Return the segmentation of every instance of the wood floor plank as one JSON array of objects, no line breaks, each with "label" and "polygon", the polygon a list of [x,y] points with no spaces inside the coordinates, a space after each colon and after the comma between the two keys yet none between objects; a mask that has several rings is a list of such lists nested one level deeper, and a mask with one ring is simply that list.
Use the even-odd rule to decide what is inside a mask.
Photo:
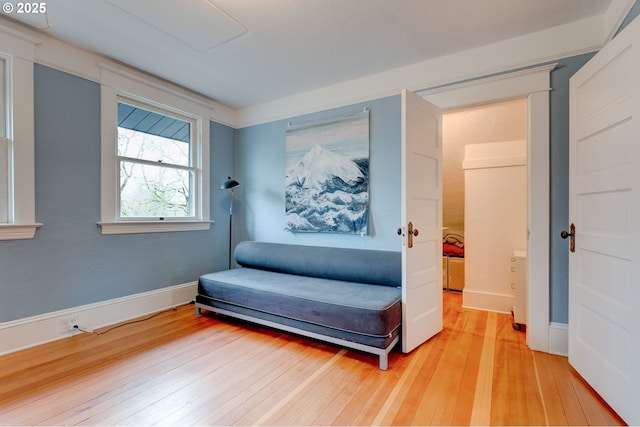
[{"label": "wood floor plank", "polygon": [[534,352],[539,375],[541,392],[547,412],[548,421],[549,425],[570,425],[562,404],[561,392],[552,371],[552,360],[555,356],[539,352]]},{"label": "wood floor plank", "polygon": [[[234,425],[247,413],[247,407],[259,407],[275,392],[277,387],[287,378],[299,378],[298,373],[308,363],[310,358],[319,358],[319,349],[296,340],[288,343],[278,350],[287,351],[284,357],[279,354],[267,361],[261,361],[259,370],[248,384],[236,384],[236,391],[232,393],[217,394],[213,391],[193,397],[190,401],[190,406],[179,412],[174,412],[172,416],[164,419],[163,423],[178,423],[202,425]],[[209,403],[213,401],[220,402],[214,406]],[[284,385],[282,389],[288,389]]]},{"label": "wood floor plank", "polygon": [[369,378],[373,377],[373,372],[370,368],[372,361],[370,356],[363,353],[350,351],[348,355],[360,362],[354,365],[355,369],[352,374],[348,374],[343,376],[340,393],[334,392],[332,397],[328,403],[319,414],[312,422],[313,425],[333,425],[339,415],[343,412],[350,401],[358,394],[363,392],[362,385],[366,383]]},{"label": "wood floor plank", "polygon": [[[256,397],[255,401],[243,408],[244,413],[236,414],[234,425],[259,425],[265,417],[269,416],[270,412],[277,409],[291,398],[292,391],[299,387],[302,381],[312,376],[319,370],[329,362],[339,349],[329,349],[321,350],[314,347],[314,352],[309,354],[306,358],[297,360],[286,372],[279,376],[271,383],[264,387]],[[308,346],[308,342],[304,344]]]},{"label": "wood floor plank", "polygon": [[409,425],[414,417],[417,409],[418,404],[422,397],[421,391],[426,389],[432,378],[446,343],[443,337],[447,334],[446,330],[431,339],[426,343],[413,351],[411,360],[408,369],[404,372],[388,397],[382,409],[377,415],[374,421],[375,425]]},{"label": "wood floor plank", "polygon": [[476,390],[476,385],[479,371],[484,340],[484,333],[486,326],[486,313],[477,313],[469,318],[467,329],[471,340],[467,355],[459,391],[455,401],[456,403],[456,409],[453,414],[450,425],[470,425]]},{"label": "wood floor plank", "polygon": [[[156,385],[158,389],[166,390],[165,398],[159,399],[160,393],[152,388],[145,392],[146,397],[133,414],[125,417],[120,413],[116,424],[121,425],[138,425],[145,422],[154,423],[160,422],[182,408],[192,406],[194,399],[202,397],[215,401],[223,397],[228,398],[241,391],[242,386],[256,374],[256,366],[268,366],[270,358],[282,343],[278,341],[277,337],[273,337],[273,341],[266,341],[260,347],[252,346],[242,351],[242,355],[229,361],[224,367],[226,369],[213,369],[209,371],[197,367],[182,373],[182,382]],[[225,376],[224,372],[234,372],[233,377]]]},{"label": "wood floor plank", "polygon": [[443,331],[411,353],[391,352],[388,371],[379,371],[375,356],[209,313],[199,318],[193,315],[193,306],[183,306],[101,334],[82,334],[0,357],[0,425],[341,425],[467,425],[472,424],[567,425],[577,424],[622,425],[622,421],[570,367],[566,358],[532,351],[526,347],[526,334],[511,329],[512,316],[462,309],[460,294],[444,292],[443,308],[445,315]]},{"label": "wood floor plank", "polygon": [[433,376],[417,406],[416,413],[411,421],[411,425],[449,425],[456,409],[456,397],[459,392],[466,364],[468,360],[467,356],[471,342],[471,337],[466,328],[471,326],[470,317],[476,317],[476,313],[468,313],[461,316],[456,324],[451,330],[451,335],[434,372]]},{"label": "wood floor plank", "polygon": [[494,377],[495,355],[495,344],[497,317],[496,313],[489,313],[487,319],[482,352],[475,391],[475,395],[471,417],[471,425],[489,425],[490,419],[493,407],[492,394]]},{"label": "wood floor plank", "polygon": [[567,359],[563,357],[554,357],[550,359],[550,365],[559,390],[562,405],[569,424],[574,425],[588,425],[587,420],[578,398],[573,389],[571,382],[571,375]]},{"label": "wood floor plank", "polygon": [[329,390],[336,386],[336,378],[339,365],[347,351],[346,349],[342,349],[337,353],[310,376],[306,379],[302,379],[296,388],[291,391],[279,404],[273,407],[256,422],[257,425],[297,425],[294,420],[311,412],[311,417],[315,416],[311,409],[316,401],[321,398],[322,395],[328,388],[322,384],[327,382]]},{"label": "wood floor plank", "polygon": [[524,414],[523,425],[534,425],[532,426],[546,425],[545,409],[542,403],[542,398],[539,391],[537,377],[536,367],[534,366],[533,353],[531,350],[521,343],[521,346],[519,350],[521,361],[524,391],[524,397],[526,404],[526,414]]},{"label": "wood floor plank", "polygon": [[[159,400],[169,400],[175,390],[187,387],[197,393],[201,392],[212,384],[219,385],[222,394],[233,383],[237,375],[244,371],[247,364],[256,359],[262,357],[278,344],[273,342],[272,338],[251,336],[251,340],[246,337],[235,340],[227,345],[225,351],[218,351],[222,357],[214,358],[206,357],[207,360],[195,359],[175,367],[170,371],[152,378],[145,379],[126,392],[107,402],[102,411],[84,420],[82,425],[121,425],[128,418]],[[209,379],[208,385],[202,382]]]},{"label": "wood floor plank", "polygon": [[447,298],[443,298],[443,310],[444,314],[443,325],[443,331],[424,344],[413,352],[413,357],[404,373],[380,412],[372,424],[395,425],[408,425],[414,422],[420,403],[423,399],[423,391],[427,388],[431,381],[444,352],[449,337],[456,329],[456,325],[465,321],[461,308],[461,294],[446,293]]},{"label": "wood floor plank", "polygon": [[[67,399],[72,404],[69,410],[59,413],[56,417],[46,420],[51,424],[73,424],[81,422],[90,423],[92,419],[96,419],[113,410],[118,405],[132,403],[146,390],[151,389],[158,384],[165,384],[169,382],[180,383],[180,374],[190,367],[199,374],[206,372],[207,368],[199,366],[197,354],[189,351],[190,347],[186,347],[184,352],[180,353],[176,348],[176,354],[169,349],[162,348],[155,359],[154,352],[145,352],[134,366],[140,368],[132,372],[129,365],[124,363],[117,364],[111,369],[100,371],[100,377],[95,378],[96,384],[102,384],[102,388],[96,387],[91,392],[96,394],[87,400],[86,387],[82,389],[83,393],[77,397],[83,400],[73,403],[73,399]],[[227,347],[241,349],[248,344],[242,341],[238,334],[234,334],[235,339],[226,343]],[[209,343],[213,348],[225,341],[214,341],[202,340]],[[183,344],[181,341],[175,344]]]},{"label": "wood floor plank", "polygon": [[521,364],[519,351],[520,347],[518,338],[511,325],[510,319],[501,315],[499,324],[497,325],[493,397],[493,401],[503,403],[492,408],[491,419],[491,425],[523,425],[523,418],[522,413],[526,413],[526,398],[524,390],[523,369]]},{"label": "wood floor plank", "polygon": [[361,384],[359,388],[360,392],[354,396],[332,423],[334,425],[378,425],[382,423],[378,420],[383,418],[388,412],[388,407],[392,405],[399,390],[398,383],[404,378],[409,377],[406,373],[411,363],[417,363],[417,358],[412,355],[403,354],[399,352],[391,352],[388,371],[371,371],[367,381]]},{"label": "wood floor plank", "polygon": [[587,424],[592,426],[609,425],[624,425],[624,421],[617,416],[612,410],[607,411],[603,411],[600,405],[591,404],[594,400],[600,402],[601,405],[607,408],[609,407],[602,399],[584,380],[571,366],[569,370],[570,379],[572,387],[577,396],[585,416],[587,420]]},{"label": "wood floor plank", "polygon": [[[257,387],[263,383],[263,377],[267,376],[283,359],[283,353],[287,353],[291,349],[300,350],[298,343],[274,338],[273,342],[258,351],[253,351],[244,358],[234,359],[234,366],[228,366],[235,374],[231,377],[226,377],[218,370],[213,372],[209,375],[202,375],[187,382],[184,387],[178,388],[168,397],[145,406],[133,415],[117,423],[121,425],[138,425],[146,423],[166,423],[172,419],[182,422],[185,416],[192,413],[204,414],[203,424],[211,424],[210,420],[214,420],[239,404],[245,399],[251,396],[252,387]],[[213,401],[218,403],[213,409],[210,404]]]},{"label": "wood floor plank", "polygon": [[[140,363],[141,359],[135,360],[135,355],[132,355],[133,359],[115,357],[113,353],[102,351],[102,360],[94,357],[91,345],[84,351],[80,352],[77,357],[62,361],[54,362],[54,365],[61,365],[65,368],[50,369],[48,365],[39,366],[33,370],[29,369],[25,372],[30,374],[28,383],[24,383],[19,376],[17,381],[21,381],[18,388],[14,387],[15,377],[9,380],[5,377],[1,385],[4,392],[0,393],[5,398],[0,400],[0,412],[4,417],[8,416],[7,412],[13,411],[26,416],[33,416],[32,412],[22,410],[21,406],[37,403],[39,408],[46,407],[46,402],[51,401],[53,405],[60,405],[59,394],[68,389],[82,389],[82,393],[77,395],[72,392],[66,394],[65,404],[75,397],[82,399],[86,398],[92,384],[98,394],[104,393],[105,384],[95,384],[94,377],[101,375],[119,362],[126,363],[130,359],[132,364]],[[72,337],[70,341],[84,340],[89,343],[97,337],[86,336],[84,337]],[[148,360],[148,353],[143,357]]]}]

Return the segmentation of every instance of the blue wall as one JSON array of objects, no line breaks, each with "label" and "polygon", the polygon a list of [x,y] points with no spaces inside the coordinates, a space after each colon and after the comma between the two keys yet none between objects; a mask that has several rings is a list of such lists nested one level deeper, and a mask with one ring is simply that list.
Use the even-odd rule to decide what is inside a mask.
[{"label": "blue wall", "polygon": [[[401,242],[395,231],[400,224],[400,97],[396,96],[293,118],[245,128],[238,131],[237,148],[237,168],[243,187],[239,193],[242,214],[238,215],[237,240],[259,240],[263,241],[349,247],[365,247],[377,249],[399,250]],[[370,204],[372,228],[370,236],[364,237],[329,234],[295,234],[284,231],[284,165],[285,135],[287,124],[304,122],[355,110],[370,107],[371,144],[370,149],[371,167]],[[586,54],[557,61],[558,67],[551,73],[550,114],[550,252],[551,322],[568,323],[568,259],[567,242],[559,237],[560,231],[567,227],[568,220],[569,78],[594,55]]]},{"label": "blue wall", "polygon": [[[237,138],[237,161],[238,179],[242,184],[238,192],[237,240],[251,240],[312,245],[393,250],[400,251],[402,242],[396,232],[400,222],[400,95],[363,103],[240,129]],[[285,154],[285,137],[288,123],[298,124],[355,111],[359,111],[369,107],[370,114],[370,235],[363,236],[315,233],[293,233],[284,231],[285,218],[284,198]]]},{"label": "blue wall", "polygon": [[[98,84],[43,66],[35,65],[35,120],[36,220],[44,224],[32,240],[0,241],[0,323],[192,281],[202,273],[226,268],[227,258],[229,192],[218,188],[228,175],[241,181],[234,213],[234,241],[255,240],[333,246],[400,250],[400,241],[395,231],[400,224],[400,95],[236,130],[211,122],[211,218],[216,221],[210,231],[102,236],[98,227],[100,207],[100,89]],[[328,234],[292,234],[284,231],[284,148],[286,127],[289,122],[296,124],[362,109],[370,108],[370,235],[364,237]],[[592,56],[582,55],[561,60],[551,76],[551,237],[550,257],[551,265],[551,321],[567,323],[568,259],[565,242],[558,237],[568,222],[568,78]],[[637,4],[630,15],[637,16],[639,9]]]},{"label": "blue wall", "polygon": [[623,21],[618,32],[621,31],[632,21],[639,15],[640,15],[640,1],[636,0],[636,1],[627,15]]},{"label": "blue wall", "polygon": [[[551,74],[550,113],[550,166],[551,184],[550,216],[551,220],[550,257],[550,274],[551,292],[550,299],[551,321],[561,323],[568,323],[568,263],[569,259],[568,242],[560,238],[560,232],[567,229],[571,221],[569,217],[569,88],[568,82],[570,77],[596,54],[592,53],[564,59],[558,62],[558,66]],[[622,24],[620,31],[640,14],[640,2],[636,2]]]},{"label": "blue wall", "polygon": [[211,123],[211,216],[218,222],[207,232],[182,232],[102,236],[96,224],[100,215],[100,88],[98,84],[36,64],[35,69],[35,127],[36,221],[44,223],[32,240],[0,241],[0,322],[13,320],[193,281],[202,273],[227,268],[227,242],[228,228],[223,224],[228,224],[228,194],[216,190],[226,175],[234,173],[233,144],[236,130]]},{"label": "blue wall", "polygon": [[568,229],[570,221],[569,216],[569,78],[585,64],[595,54],[586,54],[561,60],[551,74],[550,111],[550,244],[550,275],[551,293],[550,300],[551,322],[568,323],[568,264],[569,258],[568,241],[560,238],[560,232]]}]

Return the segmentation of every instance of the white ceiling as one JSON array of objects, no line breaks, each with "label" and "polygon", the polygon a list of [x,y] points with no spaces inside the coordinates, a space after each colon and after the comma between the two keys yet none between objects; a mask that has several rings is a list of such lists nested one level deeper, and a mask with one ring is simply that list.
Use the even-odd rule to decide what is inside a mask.
[{"label": "white ceiling", "polygon": [[531,33],[605,14],[611,3],[629,0],[138,0],[48,0],[46,14],[4,14],[58,39],[104,55],[183,86],[233,108],[244,108],[305,92]]}]

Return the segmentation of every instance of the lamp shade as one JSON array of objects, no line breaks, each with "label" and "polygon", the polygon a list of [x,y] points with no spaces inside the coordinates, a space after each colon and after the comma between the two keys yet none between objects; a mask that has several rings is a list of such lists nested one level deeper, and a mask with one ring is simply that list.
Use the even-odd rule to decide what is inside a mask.
[{"label": "lamp shade", "polygon": [[238,182],[230,177],[227,177],[229,178],[225,181],[223,183],[220,188],[223,189],[231,189],[240,185]]}]

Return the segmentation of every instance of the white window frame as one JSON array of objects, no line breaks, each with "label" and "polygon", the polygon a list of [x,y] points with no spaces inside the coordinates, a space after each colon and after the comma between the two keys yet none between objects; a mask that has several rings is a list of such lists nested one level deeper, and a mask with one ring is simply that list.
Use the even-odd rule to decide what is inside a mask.
[{"label": "white window frame", "polygon": [[[200,142],[196,136],[194,130],[197,126],[195,118],[186,116],[180,112],[172,111],[125,97],[118,96],[118,104],[125,104],[168,117],[177,119],[190,124],[189,137],[189,146],[188,165],[172,165],[166,162],[152,162],[151,160],[117,155],[119,167],[120,169],[123,161],[162,167],[166,167],[169,169],[178,169],[190,172],[192,175],[189,197],[189,209],[190,215],[182,217],[165,217],[163,220],[169,221],[198,219],[195,214],[199,209],[198,203],[201,201],[196,198],[192,197],[192,194],[199,194],[198,189],[200,184],[199,179],[200,170],[196,167],[198,160],[199,147]],[[137,221],[145,220],[145,218],[131,218],[122,216],[122,194],[118,191],[118,221],[128,220]],[[159,219],[155,217],[147,217],[146,219],[154,220]],[[123,184],[119,179],[118,184],[118,189]],[[121,179],[120,173],[118,178]]]},{"label": "white window frame", "polygon": [[0,55],[4,61],[4,84],[5,92],[2,96],[5,104],[4,117],[5,126],[2,147],[7,167],[7,175],[4,181],[8,203],[6,216],[7,221],[0,223],[0,240],[32,239],[41,223],[36,223],[35,218],[34,111],[34,65],[35,47],[41,40],[18,33],[8,27],[0,26]]},{"label": "white window frame", "polygon": [[[209,177],[210,129],[209,118],[211,114],[210,108],[187,94],[138,75],[102,63],[101,68],[101,219],[98,224],[102,230],[102,234],[118,234],[168,232],[203,230],[209,230],[211,224],[209,202]],[[194,199],[194,219],[169,218],[149,220],[121,219],[119,205],[119,163],[117,155],[117,131],[118,115],[117,108],[120,97],[129,100],[187,117],[195,121],[192,135],[195,173],[193,193]]]},{"label": "white window frame", "polygon": [[6,110],[7,100],[6,90],[7,84],[7,80],[5,74],[6,61],[4,56],[0,55],[0,224],[8,224],[9,214],[11,210],[12,201],[9,197],[9,165],[9,144],[6,137],[7,131],[7,114]]}]

